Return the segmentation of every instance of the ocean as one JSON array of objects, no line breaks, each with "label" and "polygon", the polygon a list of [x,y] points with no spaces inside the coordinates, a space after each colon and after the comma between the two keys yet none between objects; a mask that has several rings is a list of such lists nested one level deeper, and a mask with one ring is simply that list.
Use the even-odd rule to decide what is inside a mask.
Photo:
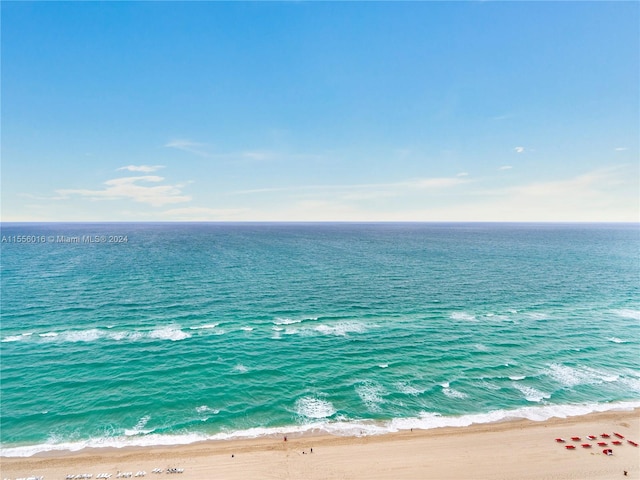
[{"label": "ocean", "polygon": [[205,440],[325,432],[337,435],[371,435],[411,428],[422,429],[523,418],[538,420],[640,406],[640,226],[636,224],[180,224],[6,224],[1,225],[0,455],[25,456],[49,450],[77,450],[85,447],[176,444]]}]

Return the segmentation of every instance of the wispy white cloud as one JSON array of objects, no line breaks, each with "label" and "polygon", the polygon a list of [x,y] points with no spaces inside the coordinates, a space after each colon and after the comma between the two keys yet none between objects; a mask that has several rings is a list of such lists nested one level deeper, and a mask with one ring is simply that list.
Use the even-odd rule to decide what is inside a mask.
[{"label": "wispy white cloud", "polygon": [[155,166],[147,165],[127,165],[129,166],[124,166],[117,169],[117,171],[127,170],[128,171],[137,172],[150,173],[159,170],[165,167],[161,165],[153,165]]},{"label": "wispy white cloud", "polygon": [[164,181],[164,177],[149,175],[144,176],[126,177],[109,180],[105,182],[106,188],[101,190],[79,189],[57,189],[58,199],[66,199],[76,196],[88,198],[92,200],[131,200],[157,207],[165,205],[186,202],[191,200],[191,197],[182,194],[181,187],[177,185],[159,185],[147,186],[148,183],[158,184]]},{"label": "wispy white cloud", "polygon": [[613,150],[618,151],[625,151],[629,149],[626,147],[617,147]]},{"label": "wispy white cloud", "polygon": [[533,221],[566,222],[639,221],[637,168],[631,165],[622,165],[617,167],[597,170],[564,178],[514,184],[501,188],[481,188],[489,185],[492,179],[486,178],[469,181],[453,190],[445,188],[419,189],[416,185],[453,185],[447,181],[409,181],[383,184],[341,185],[338,190],[323,186],[303,187],[302,193],[292,189],[278,189],[296,194],[284,197],[266,196],[259,206],[253,201],[251,210],[240,215],[239,220],[292,221]]},{"label": "wispy white cloud", "polygon": [[524,152],[525,150],[525,148],[521,146],[518,146],[514,148],[514,151],[519,154]]},{"label": "wispy white cloud", "polygon": [[187,139],[175,139],[166,143],[164,147],[168,148],[172,148],[203,157],[210,157],[211,155],[207,152],[206,148],[207,144],[192,141]]},{"label": "wispy white cloud", "polygon": [[533,183],[525,185],[512,187],[507,190],[508,193],[533,197],[547,198],[553,196],[559,196],[566,197],[568,192],[572,192],[573,195],[579,195],[582,201],[589,197],[594,198],[599,195],[604,191],[608,191],[626,183],[624,178],[620,174],[620,167],[609,168],[601,169],[586,173],[571,178],[560,180]]},{"label": "wispy white cloud", "polygon": [[500,169],[497,170],[509,170],[513,168],[511,165],[504,165],[498,168]]},{"label": "wispy white cloud", "polygon": [[416,189],[441,189],[454,187],[472,181],[458,176],[456,177],[442,177],[422,178],[412,179],[404,181],[385,183],[357,184],[333,184],[301,185],[286,187],[271,187],[247,190],[241,190],[232,193],[239,195],[262,193],[296,191],[339,191],[376,190],[405,189],[409,188]]},{"label": "wispy white cloud", "polygon": [[[469,219],[508,221],[637,221],[639,212],[637,197],[638,186],[637,171],[627,165],[600,169],[563,179],[526,183],[499,189],[479,191],[475,192],[476,200],[468,206]],[[450,210],[441,212],[460,220],[464,220]]]},{"label": "wispy white cloud", "polygon": [[175,139],[164,144],[164,148],[171,148],[186,152],[197,156],[222,160],[243,161],[241,160],[258,161],[264,161],[283,156],[288,157],[286,154],[280,154],[268,150],[256,149],[222,152],[214,152],[208,144],[193,141],[186,139]]},{"label": "wispy white cloud", "polygon": [[469,175],[469,173],[467,172],[461,172],[457,174],[457,177],[465,177]]}]

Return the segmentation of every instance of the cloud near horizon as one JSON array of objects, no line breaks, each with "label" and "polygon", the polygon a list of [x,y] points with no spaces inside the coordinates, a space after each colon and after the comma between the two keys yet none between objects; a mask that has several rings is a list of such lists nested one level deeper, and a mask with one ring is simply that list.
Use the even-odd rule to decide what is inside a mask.
[{"label": "cloud near horizon", "polygon": [[[297,194],[297,189],[272,190],[252,193],[266,193],[287,191],[297,195],[280,198],[277,202],[262,202],[263,206],[248,210],[240,215],[242,220],[275,221],[463,221],[522,221],[549,222],[600,222],[604,221],[623,222],[633,221],[633,211],[638,219],[639,208],[629,211],[629,204],[634,198],[637,186],[628,180],[634,170],[633,166],[622,165],[614,167],[590,171],[564,178],[522,183],[501,188],[490,188],[486,183],[489,179],[464,182],[475,187],[457,191],[455,204],[442,203],[440,193],[448,189],[417,189],[417,185],[454,186],[454,182],[434,179],[383,184],[360,185],[358,189],[348,190],[345,184],[338,190],[317,186],[315,190],[305,187],[303,196]],[[411,203],[398,199],[406,195],[412,196]],[[387,209],[385,205],[396,205]]]},{"label": "cloud near horizon", "polygon": [[315,185],[300,185],[288,187],[268,187],[255,189],[234,191],[232,194],[241,195],[261,193],[276,192],[313,191],[322,191],[359,190],[370,190],[387,191],[393,189],[404,189],[408,188],[421,189],[439,189],[448,188],[471,182],[473,180],[457,176],[455,177],[442,177],[420,178],[396,182],[364,184],[347,184],[325,185],[321,184]]},{"label": "cloud near horizon", "polygon": [[60,196],[56,199],[67,199],[73,196],[79,196],[95,200],[133,200],[140,203],[144,203],[156,207],[164,206],[165,205],[186,202],[191,200],[190,196],[182,195],[181,189],[183,185],[160,185],[148,186],[143,183],[159,183],[164,181],[164,177],[149,175],[144,176],[126,177],[109,180],[103,183],[108,187],[102,190],[78,189],[59,189],[55,192]]}]

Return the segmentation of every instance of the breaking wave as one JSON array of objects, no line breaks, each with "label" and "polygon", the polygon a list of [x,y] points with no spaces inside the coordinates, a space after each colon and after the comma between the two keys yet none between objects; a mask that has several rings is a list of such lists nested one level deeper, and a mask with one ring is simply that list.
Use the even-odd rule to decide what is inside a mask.
[{"label": "breaking wave", "polygon": [[289,425],[277,427],[260,427],[212,434],[194,433],[169,435],[153,433],[125,436],[91,438],[83,441],[68,442],[51,440],[50,442],[35,445],[11,447],[0,447],[0,456],[11,457],[29,457],[38,453],[53,451],[77,451],[87,448],[119,448],[137,446],[183,445],[208,440],[224,440],[279,436],[285,434],[302,434],[306,432],[323,432],[338,436],[361,436],[378,435],[412,429],[430,429],[446,427],[463,427],[475,424],[493,423],[507,420],[526,419],[534,421],[542,421],[552,418],[564,418],[608,411],[629,411],[640,407],[640,401],[631,402],[574,404],[566,405],[543,405],[529,406],[511,410],[495,410],[490,412],[451,416],[443,415],[437,412],[422,411],[415,417],[395,418],[385,422],[378,422],[363,420],[324,420],[334,415],[336,411],[332,403],[312,396],[307,396],[296,400],[296,413],[307,420],[318,420],[295,425]]}]

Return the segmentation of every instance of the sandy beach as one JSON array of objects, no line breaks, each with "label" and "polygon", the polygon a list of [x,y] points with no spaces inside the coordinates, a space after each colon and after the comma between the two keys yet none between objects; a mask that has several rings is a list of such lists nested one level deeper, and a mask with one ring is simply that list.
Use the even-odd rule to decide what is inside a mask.
[{"label": "sandy beach", "polygon": [[[69,475],[110,473],[114,479],[120,473],[130,472],[133,479],[138,472],[146,471],[146,479],[166,476],[167,469],[183,469],[183,473],[173,473],[171,478],[190,479],[504,479],[602,479],[626,478],[640,479],[640,449],[627,441],[640,442],[640,410],[631,411],[612,411],[565,419],[552,419],[542,422],[523,420],[421,431],[415,430],[370,437],[345,437],[305,435],[284,438],[267,438],[232,441],[204,442],[185,446],[111,449],[88,449],[78,452],[56,452],[25,458],[2,457],[2,479],[42,476],[47,480],[65,479]],[[601,451],[611,447],[613,455],[608,456]],[[556,443],[556,437],[563,437],[567,443]],[[598,440],[588,440],[587,435],[596,435]],[[163,469],[163,474],[152,473],[153,469]],[[608,442],[608,447],[597,446],[601,441]],[[576,445],[574,450],[565,449],[565,445]],[[612,438],[600,438],[603,433],[609,434]],[[590,448],[581,447],[583,443],[593,444]],[[614,432],[626,437],[622,439],[615,437]],[[577,436],[582,437],[579,442],[570,439]],[[612,441],[620,441],[622,445],[614,445]]]}]

